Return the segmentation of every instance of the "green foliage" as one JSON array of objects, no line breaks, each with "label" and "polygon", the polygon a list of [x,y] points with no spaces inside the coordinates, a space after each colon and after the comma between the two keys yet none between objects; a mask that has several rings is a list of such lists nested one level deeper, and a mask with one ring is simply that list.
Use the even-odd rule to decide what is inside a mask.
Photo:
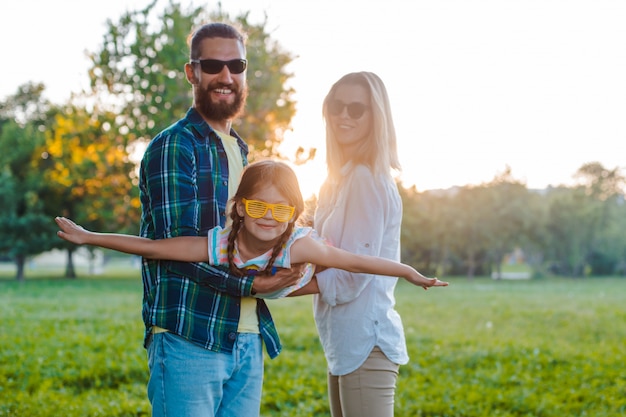
[{"label": "green foliage", "polygon": [[[454,278],[450,287],[423,291],[404,282],[399,283],[397,307],[403,319],[411,362],[401,367],[396,399],[396,416],[463,417],[547,417],[580,416],[609,417],[626,414],[626,374],[622,371],[626,356],[622,345],[626,337],[626,312],[623,307],[624,279],[516,281],[495,281],[479,278],[471,282]],[[0,334],[3,345],[0,356],[0,416],[32,417],[149,416],[149,406],[145,391],[148,375],[145,351],[141,346],[144,328],[140,317],[141,283],[137,272],[126,278],[83,279],[72,281],[49,279],[31,280],[21,284],[0,279],[0,314],[3,318]],[[297,416],[328,415],[325,362],[313,321],[310,296],[269,302],[286,349],[276,360],[266,359],[262,416]]]}]

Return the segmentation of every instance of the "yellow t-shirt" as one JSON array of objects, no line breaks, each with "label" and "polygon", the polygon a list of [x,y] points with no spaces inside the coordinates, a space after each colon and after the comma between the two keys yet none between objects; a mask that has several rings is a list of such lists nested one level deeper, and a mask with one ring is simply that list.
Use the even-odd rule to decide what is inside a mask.
[{"label": "yellow t-shirt", "polygon": [[[216,131],[220,137],[227,155],[229,170],[229,177],[228,194],[229,200],[233,197],[237,189],[243,169],[243,165],[240,148],[235,137]],[[256,309],[257,305],[257,299],[253,297],[242,297],[241,300],[239,325],[238,326],[238,332],[245,333],[259,333],[259,323]],[[230,221],[230,216],[227,214],[227,226]]]}]

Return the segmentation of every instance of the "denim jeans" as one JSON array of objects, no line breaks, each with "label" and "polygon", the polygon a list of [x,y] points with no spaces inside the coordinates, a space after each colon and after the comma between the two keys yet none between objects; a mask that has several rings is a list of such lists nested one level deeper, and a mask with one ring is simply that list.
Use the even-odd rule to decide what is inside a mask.
[{"label": "denim jeans", "polygon": [[263,361],[262,342],[259,334],[238,333],[233,354],[209,351],[169,332],[154,334],[148,349],[148,362],[150,370],[150,376],[148,384],[148,397],[152,406],[152,417],[259,417],[263,375]]}]

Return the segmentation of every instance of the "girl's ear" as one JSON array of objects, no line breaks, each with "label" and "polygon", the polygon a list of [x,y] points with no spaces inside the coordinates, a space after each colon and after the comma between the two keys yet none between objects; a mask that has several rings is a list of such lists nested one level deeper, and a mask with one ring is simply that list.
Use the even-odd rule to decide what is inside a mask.
[{"label": "girl's ear", "polygon": [[237,201],[235,204],[236,209],[239,216],[239,217],[243,218],[244,217],[245,209],[243,204],[241,201]]}]

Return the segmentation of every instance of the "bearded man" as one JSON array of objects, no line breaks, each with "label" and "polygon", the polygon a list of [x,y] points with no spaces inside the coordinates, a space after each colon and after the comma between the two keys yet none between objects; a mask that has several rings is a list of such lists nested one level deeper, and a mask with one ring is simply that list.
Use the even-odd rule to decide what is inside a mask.
[{"label": "bearded man", "polygon": [[[263,374],[263,342],[270,357],[275,358],[282,349],[277,332],[265,301],[252,297],[257,293],[268,293],[294,284],[300,277],[299,268],[281,270],[271,277],[252,276],[236,277],[226,270],[206,264],[142,259],[144,339],[150,372],[148,391],[153,416],[191,416],[204,417],[259,416]],[[158,134],[149,144],[141,161],[139,186],[142,206],[141,236],[156,239],[187,235],[206,236],[209,229],[226,224],[228,203],[238,186],[240,175],[247,162],[248,146],[232,128],[232,121],[243,109],[247,96],[245,39],[240,30],[224,23],[211,23],[202,26],[190,36],[190,59],[183,69],[193,90],[193,104],[184,117]]]}]

